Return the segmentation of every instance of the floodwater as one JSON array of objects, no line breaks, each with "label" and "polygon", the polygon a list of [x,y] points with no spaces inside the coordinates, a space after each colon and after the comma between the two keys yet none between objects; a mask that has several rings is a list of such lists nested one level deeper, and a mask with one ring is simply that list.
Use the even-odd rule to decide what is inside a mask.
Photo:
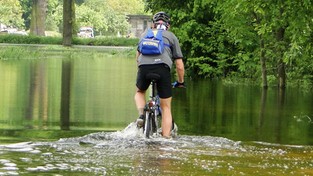
[{"label": "floodwater", "polygon": [[220,81],[202,80],[187,80],[187,89],[173,89],[173,115],[178,126],[178,136],[170,140],[157,136],[151,139],[145,139],[133,122],[138,117],[133,100],[136,65],[133,56],[117,54],[113,56],[102,53],[54,54],[49,53],[46,58],[19,60],[0,60],[0,118],[0,175],[125,175],[302,175],[313,175],[313,101],[313,93],[291,88],[281,91],[271,88],[265,92],[257,86],[247,85],[225,84]]},{"label": "floodwater", "polygon": [[243,142],[230,140],[226,138],[209,136],[201,136],[181,135],[170,140],[157,137],[150,139],[145,139],[137,128],[133,122],[127,127],[121,131],[111,132],[102,132],[92,133],[84,136],[71,138],[64,138],[51,142],[26,142],[0,145],[0,175],[82,175],[86,174],[93,175],[313,175],[313,161],[312,163],[313,152],[311,146],[283,145],[259,142]]}]

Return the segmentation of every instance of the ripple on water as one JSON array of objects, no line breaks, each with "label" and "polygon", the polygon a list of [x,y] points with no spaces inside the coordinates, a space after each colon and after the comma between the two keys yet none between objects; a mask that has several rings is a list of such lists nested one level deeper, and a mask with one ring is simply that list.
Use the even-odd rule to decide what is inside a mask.
[{"label": "ripple on water", "polygon": [[0,159],[0,175],[17,175],[19,174],[15,171],[17,171],[20,169],[16,166],[18,165],[14,163],[9,160],[5,159]]},{"label": "ripple on water", "polygon": [[[84,136],[71,138],[65,138],[52,142],[28,142],[5,145],[0,145],[0,151],[7,153],[25,153],[26,155],[17,156],[13,154],[11,156],[19,158],[12,159],[0,158],[0,175],[14,175],[22,170],[31,173],[43,173],[61,171],[64,173],[89,173],[101,175],[139,175],[147,175],[155,173],[169,175],[169,174],[178,175],[182,173],[193,173],[196,175],[210,175],[210,173],[216,173],[250,175],[252,173],[298,173],[297,170],[307,171],[313,164],[309,156],[312,156],[312,148],[286,146],[256,142],[247,143],[238,141],[233,141],[226,138],[207,136],[193,136],[181,135],[171,140],[165,139],[157,135],[150,139],[144,138],[141,130],[137,130],[136,124],[132,123],[123,130],[114,132],[104,132],[92,133]],[[13,162],[18,160],[22,163]],[[308,155],[307,159],[304,155]]]}]

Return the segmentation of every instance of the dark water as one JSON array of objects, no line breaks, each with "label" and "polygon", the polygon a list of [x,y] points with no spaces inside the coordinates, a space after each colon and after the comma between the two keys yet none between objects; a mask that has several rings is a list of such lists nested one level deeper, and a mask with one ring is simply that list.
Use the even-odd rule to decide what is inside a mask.
[{"label": "dark water", "polygon": [[0,175],[163,175],[313,175],[313,118],[313,93],[287,87],[285,92],[272,88],[265,91],[256,86],[247,85],[225,84],[220,81],[198,80],[187,80],[187,89],[173,89],[173,115],[179,128],[178,137],[168,141],[158,136],[152,139],[144,139],[140,130],[132,123],[137,117],[134,101],[136,66],[133,56],[113,56],[102,53],[79,53],[70,55],[52,55],[43,59],[19,60],[0,60]]},{"label": "dark water", "polygon": [[257,86],[226,84],[216,81],[210,81],[202,80],[200,81],[190,81],[187,90],[175,90],[173,110],[176,116],[176,120],[184,133],[198,135],[211,135],[225,137],[235,140],[246,141],[261,141],[280,144],[313,145],[313,97],[312,92],[305,92],[296,88],[288,88],[284,91],[277,90],[277,88],[271,88],[264,90]]}]

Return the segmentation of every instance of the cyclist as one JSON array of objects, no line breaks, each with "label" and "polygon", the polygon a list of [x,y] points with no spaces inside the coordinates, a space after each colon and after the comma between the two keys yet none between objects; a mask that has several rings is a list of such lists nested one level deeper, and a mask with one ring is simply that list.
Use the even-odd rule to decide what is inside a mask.
[{"label": "cyclist", "polygon": [[[178,76],[175,86],[178,87],[184,86],[184,68],[183,57],[179,43],[178,39],[172,32],[168,31],[170,27],[170,18],[168,14],[164,12],[157,12],[153,17],[153,21],[152,30],[163,30],[162,35],[163,41],[165,45],[170,46],[164,48],[164,52],[159,55],[144,55],[139,52],[139,49],[137,49],[136,59],[138,67],[137,78],[136,82],[137,90],[134,97],[137,108],[139,112],[139,117],[137,120],[137,126],[142,128],[144,119],[143,110],[146,102],[145,97],[145,93],[150,84],[150,80],[146,80],[145,75],[149,73],[156,73],[160,75],[160,78],[157,82],[157,88],[160,99],[160,103],[162,112],[162,120],[161,124],[162,128],[162,136],[165,138],[171,138],[172,120],[171,105],[172,95],[172,91],[171,76],[170,71],[174,62],[176,66],[177,78]],[[147,30],[142,34],[142,37],[146,36]]]}]

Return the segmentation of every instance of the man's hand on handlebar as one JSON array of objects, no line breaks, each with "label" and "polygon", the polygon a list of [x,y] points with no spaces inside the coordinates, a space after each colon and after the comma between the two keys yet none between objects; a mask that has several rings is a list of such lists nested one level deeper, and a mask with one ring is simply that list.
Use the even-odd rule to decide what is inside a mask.
[{"label": "man's hand on handlebar", "polygon": [[177,81],[173,82],[175,83],[172,83],[172,87],[175,88],[186,88],[185,83],[183,82],[181,83]]}]

